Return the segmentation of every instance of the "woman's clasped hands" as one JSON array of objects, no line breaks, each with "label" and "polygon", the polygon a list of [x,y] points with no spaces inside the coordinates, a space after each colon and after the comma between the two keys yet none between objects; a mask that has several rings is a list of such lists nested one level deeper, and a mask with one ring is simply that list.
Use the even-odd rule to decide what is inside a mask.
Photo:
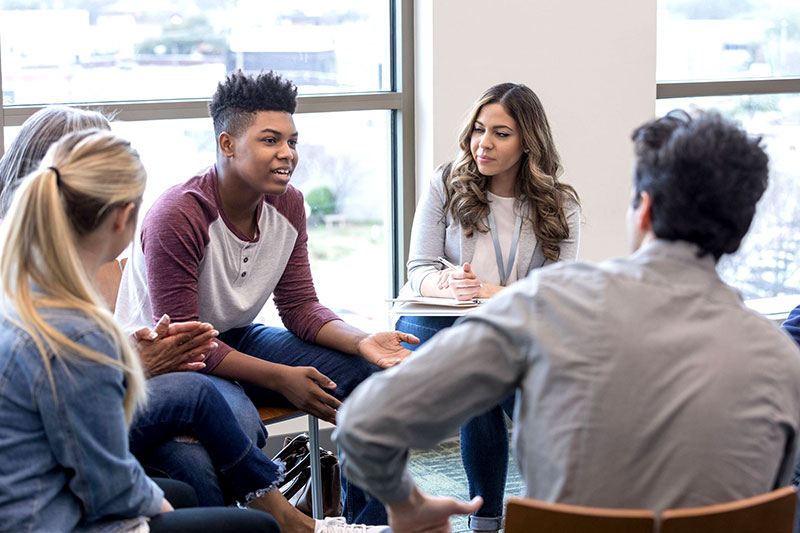
[{"label": "woman's clasped hands", "polygon": [[440,271],[438,275],[437,288],[441,290],[450,290],[454,298],[460,301],[466,301],[481,297],[481,290],[483,285],[472,270],[470,263],[464,263],[459,269],[448,268]]},{"label": "woman's clasped hands", "polygon": [[476,276],[469,262],[456,269],[447,268],[438,272],[437,287],[440,290],[450,290],[454,299],[461,301],[467,301],[475,299],[489,299],[505,287],[484,283]]}]

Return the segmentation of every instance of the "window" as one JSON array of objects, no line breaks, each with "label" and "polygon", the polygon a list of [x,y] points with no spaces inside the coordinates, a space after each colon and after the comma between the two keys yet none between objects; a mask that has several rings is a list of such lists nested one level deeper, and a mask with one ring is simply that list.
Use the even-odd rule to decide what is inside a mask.
[{"label": "window", "polygon": [[776,310],[765,303],[774,303],[785,313],[795,304],[794,300],[777,297],[800,294],[800,185],[796,177],[800,163],[800,3],[782,0],[658,0],[657,79],[657,114],[661,115],[672,109],[714,108],[740,123],[751,133],[761,135],[770,157],[770,184],[760,203],[749,233],[738,252],[721,260],[717,268],[723,279],[740,290],[746,299],[769,299],[753,304],[768,313]]},{"label": "window", "polygon": [[301,94],[391,91],[390,32],[390,2],[353,1],[337,3],[334,9],[327,2],[311,1],[281,5],[254,1],[189,1],[100,3],[84,1],[38,3],[60,6],[35,9],[14,8],[25,3],[6,0],[0,1],[0,32],[2,40],[4,101],[5,105],[207,98],[225,73],[238,68],[253,72],[265,67],[282,72],[298,86]]},{"label": "window", "polygon": [[658,0],[657,77],[659,81],[692,81],[800,77],[800,8],[795,1],[779,0]]},{"label": "window", "polygon": [[[305,0],[282,6],[250,0],[181,0],[99,3],[86,0],[27,2],[0,0],[0,85],[3,107],[0,148],[7,146],[24,120],[43,105],[59,103],[75,104],[117,114],[111,128],[134,143],[150,176],[144,202],[145,211],[166,188],[186,180],[215,160],[215,142],[207,108],[208,99],[226,73],[238,68],[255,73],[263,68],[279,71],[298,86],[300,96],[295,120],[300,134],[300,164],[291,182],[304,193],[308,218],[310,260],[320,300],[354,325],[373,332],[388,327],[386,297],[396,294],[404,274],[404,249],[413,210],[413,70],[412,1],[349,0],[333,4],[318,0]],[[261,315],[273,324],[278,319],[270,303]]]}]

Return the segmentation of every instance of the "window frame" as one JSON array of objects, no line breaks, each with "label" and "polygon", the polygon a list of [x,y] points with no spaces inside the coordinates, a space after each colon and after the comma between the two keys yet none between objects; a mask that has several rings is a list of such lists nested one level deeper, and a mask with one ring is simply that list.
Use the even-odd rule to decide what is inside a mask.
[{"label": "window frame", "polygon": [[743,79],[712,81],[656,82],[656,100],[663,99],[692,97],[725,96],[767,94],[800,93],[800,77],[782,77],[778,78]]}]

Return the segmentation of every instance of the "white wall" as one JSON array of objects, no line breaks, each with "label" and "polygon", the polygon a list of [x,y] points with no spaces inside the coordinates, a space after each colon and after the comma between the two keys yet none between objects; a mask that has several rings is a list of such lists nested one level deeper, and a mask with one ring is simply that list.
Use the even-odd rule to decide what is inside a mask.
[{"label": "white wall", "polygon": [[416,53],[417,195],[435,166],[453,158],[456,148],[456,136],[474,100],[489,86],[504,81],[524,82],[537,93],[545,106],[565,170],[562,180],[575,186],[583,202],[585,223],[581,235],[580,259],[598,260],[627,253],[625,213],[630,197],[632,154],[630,135],[633,128],[655,115],[655,44],[656,0],[498,0],[417,0],[415,5],[417,49]]}]

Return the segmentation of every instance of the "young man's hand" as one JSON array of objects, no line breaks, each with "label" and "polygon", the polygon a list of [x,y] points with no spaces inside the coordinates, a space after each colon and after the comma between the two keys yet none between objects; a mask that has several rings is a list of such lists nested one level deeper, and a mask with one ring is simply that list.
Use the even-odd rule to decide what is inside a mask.
[{"label": "young man's hand", "polygon": [[410,344],[419,344],[419,339],[412,335],[396,331],[388,331],[371,334],[364,337],[358,342],[357,351],[363,358],[381,368],[387,368],[396,365],[411,354],[411,351],[399,344],[403,342]]},{"label": "young man's hand", "polygon": [[336,384],[313,367],[292,367],[286,366],[281,369],[280,384],[276,389],[288,399],[296,407],[325,421],[335,423],[336,411],[341,405],[340,401],[321,388],[336,389]]},{"label": "young man's hand", "polygon": [[452,531],[449,520],[454,515],[471,514],[477,512],[483,502],[482,498],[478,497],[469,502],[464,502],[448,497],[433,497],[422,494],[416,487],[413,493],[406,502],[388,505],[387,508],[389,523],[393,533],[448,533]]}]

